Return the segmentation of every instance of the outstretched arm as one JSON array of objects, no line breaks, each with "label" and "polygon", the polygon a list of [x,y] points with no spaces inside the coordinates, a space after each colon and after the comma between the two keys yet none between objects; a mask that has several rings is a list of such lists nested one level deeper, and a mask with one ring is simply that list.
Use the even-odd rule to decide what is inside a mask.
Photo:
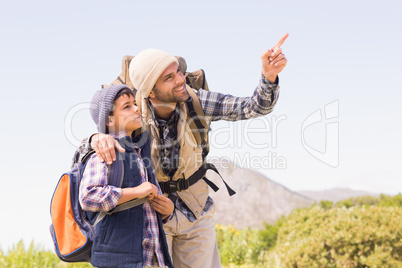
[{"label": "outstretched arm", "polygon": [[252,96],[250,97],[236,97],[228,94],[199,90],[197,93],[207,121],[225,120],[234,121],[253,118],[270,113],[273,109],[279,96],[278,75],[287,64],[287,60],[282,52],[281,46],[289,35],[285,34],[274,46],[263,53],[261,57],[262,65],[262,73],[260,81]]}]

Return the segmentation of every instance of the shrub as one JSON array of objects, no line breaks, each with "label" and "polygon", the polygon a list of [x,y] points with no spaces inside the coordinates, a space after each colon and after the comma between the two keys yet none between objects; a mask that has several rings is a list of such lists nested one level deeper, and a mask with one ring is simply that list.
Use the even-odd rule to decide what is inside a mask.
[{"label": "shrub", "polygon": [[39,246],[35,246],[32,241],[30,245],[26,251],[23,241],[21,240],[9,250],[6,255],[1,249],[0,252],[0,267],[15,268],[41,268],[60,267],[77,268],[94,267],[88,263],[64,263],[60,261],[53,251],[43,250]]},{"label": "shrub", "polygon": [[331,209],[333,206],[333,202],[331,201],[325,200],[321,200],[319,206],[320,204],[320,207],[326,210]]},{"label": "shrub", "polygon": [[264,226],[264,229],[259,231],[259,237],[263,245],[265,251],[267,251],[275,247],[277,242],[277,238],[280,227],[281,227],[286,219],[286,218],[287,217],[283,216],[273,225],[267,224],[267,222]]},{"label": "shrub", "polygon": [[301,209],[293,211],[279,231],[277,246],[274,252],[279,258],[282,265],[286,267],[402,267],[402,209],[395,207],[361,207],[324,209],[318,206],[307,209]]},{"label": "shrub", "polygon": [[379,204],[380,206],[393,207],[398,207],[402,208],[402,195],[400,192],[398,195],[392,196],[381,194],[380,196],[380,200]]},{"label": "shrub", "polygon": [[[335,207],[344,207],[349,208],[353,206],[363,206],[370,207],[368,206],[394,207],[398,207],[402,208],[402,195],[400,192],[400,194],[393,196],[382,194],[378,197],[369,196],[365,196],[355,197],[343,200],[340,201],[335,204]],[[321,201],[321,207],[323,203],[330,202],[331,201]]]},{"label": "shrub", "polygon": [[217,241],[221,259],[222,264],[227,264],[231,263],[240,265],[251,262],[258,262],[258,258],[260,254],[263,249],[263,245],[259,239],[257,230],[245,229],[236,229],[232,226],[226,226],[216,225]]},{"label": "shrub", "polygon": [[236,267],[232,265],[240,265],[242,267],[249,267],[246,265],[251,265],[250,267],[257,267],[257,265],[263,265],[268,261],[265,257],[268,251],[275,247],[277,239],[278,232],[286,217],[281,217],[274,225],[264,224],[264,229],[250,229],[252,228],[237,229],[232,226],[224,226],[217,224],[216,227],[216,234],[218,247],[220,254],[222,265],[231,265],[230,267]]}]

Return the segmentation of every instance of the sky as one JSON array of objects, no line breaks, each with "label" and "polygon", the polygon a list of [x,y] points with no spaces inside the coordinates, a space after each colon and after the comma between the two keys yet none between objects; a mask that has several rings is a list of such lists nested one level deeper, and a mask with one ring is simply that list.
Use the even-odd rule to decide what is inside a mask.
[{"label": "sky", "polygon": [[233,161],[242,167],[255,169],[293,191],[330,189],[339,187],[393,195],[402,192],[402,176],[400,171],[402,136],[402,88],[400,84],[402,53],[402,4],[398,1],[227,1],[200,1],[192,3],[188,1],[31,1],[2,1],[0,11],[0,34],[1,38],[0,63],[0,95],[2,120],[0,136],[2,150],[0,155],[1,173],[0,201],[2,213],[0,225],[0,247],[5,251],[22,239],[27,245],[32,241],[51,250],[52,244],[48,229],[50,222],[50,199],[61,174],[68,171],[73,154],[82,139],[97,131],[87,108],[94,93],[104,84],[111,83],[121,71],[121,60],[124,55],[135,55],[143,49],[156,48],[186,58],[189,71],[204,69],[211,90],[238,96],[251,96],[261,77],[261,54],[276,43],[283,34],[290,33],[282,48],[289,62],[279,76],[280,96],[274,112],[262,118],[238,122],[215,122],[211,125],[210,140],[211,144],[210,161],[216,162]]}]

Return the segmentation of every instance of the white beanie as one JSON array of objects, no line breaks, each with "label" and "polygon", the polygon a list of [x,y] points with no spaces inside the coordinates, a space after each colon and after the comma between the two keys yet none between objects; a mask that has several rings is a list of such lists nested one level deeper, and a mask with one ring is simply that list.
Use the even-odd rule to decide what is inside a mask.
[{"label": "white beanie", "polygon": [[172,55],[160,50],[154,49],[148,49],[141,52],[131,60],[129,67],[129,75],[133,85],[136,89],[140,91],[142,95],[146,98],[148,97],[150,92],[153,88],[157,80],[167,67],[174,62],[178,63],[178,60]]}]

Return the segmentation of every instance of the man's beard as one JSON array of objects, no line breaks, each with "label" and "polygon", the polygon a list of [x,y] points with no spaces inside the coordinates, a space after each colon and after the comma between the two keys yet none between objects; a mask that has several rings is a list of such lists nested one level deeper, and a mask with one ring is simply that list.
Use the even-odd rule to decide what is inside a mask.
[{"label": "man's beard", "polygon": [[155,97],[158,101],[168,103],[177,103],[186,101],[189,97],[189,95],[186,88],[185,89],[185,94],[183,93],[179,96],[175,95],[174,92],[176,90],[185,86],[184,82],[183,85],[173,89],[168,93],[163,93],[160,91],[155,87],[154,86]]}]

